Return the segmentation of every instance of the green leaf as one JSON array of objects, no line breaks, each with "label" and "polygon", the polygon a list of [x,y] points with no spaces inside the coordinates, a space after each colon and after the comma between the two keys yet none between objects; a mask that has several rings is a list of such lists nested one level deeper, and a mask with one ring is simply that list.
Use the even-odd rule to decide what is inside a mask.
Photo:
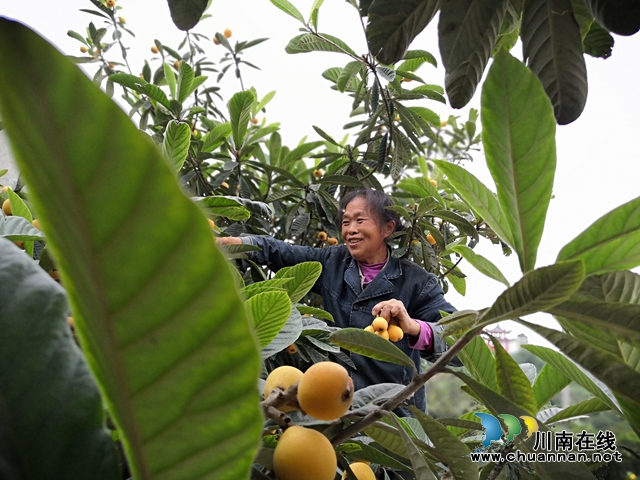
[{"label": "green leaf", "polygon": [[448,181],[456,191],[471,207],[474,211],[478,213],[503,241],[513,246],[511,229],[501,206],[495,195],[474,176],[465,169],[460,166],[441,160],[437,160],[433,163],[447,176]]},{"label": "green leaf", "polygon": [[67,322],[68,308],[64,290],[19,249],[6,240],[0,239],[0,325],[3,333],[0,337],[0,396],[2,407],[0,412],[3,478],[40,479],[56,477],[72,480],[87,479],[87,471],[94,478],[115,480],[121,478],[119,463],[113,442],[106,428],[100,393],[90,372],[84,356],[71,337]]},{"label": "green leaf", "polygon": [[285,349],[299,338],[302,331],[302,317],[295,307],[291,309],[291,313],[285,324],[271,343],[270,343],[261,350],[261,356],[263,360]]},{"label": "green leaf", "polygon": [[221,145],[231,132],[232,130],[230,123],[224,123],[216,126],[205,135],[202,140],[203,144],[202,147],[202,151],[207,152],[212,152],[216,148]]},{"label": "green leaf", "polygon": [[195,73],[189,64],[183,60],[180,61],[180,65],[177,84],[176,87],[177,100],[181,103],[185,101],[191,92],[193,91],[192,86],[194,82]]},{"label": "green leaf", "polygon": [[568,378],[584,388],[609,406],[612,410],[619,411],[619,407],[617,402],[606,386],[599,386],[570,359],[561,353],[546,347],[531,345],[523,345],[522,347],[529,351],[543,360]]},{"label": "green leaf", "polygon": [[251,110],[254,100],[253,94],[249,90],[235,93],[229,102],[228,106],[230,114],[230,123],[234,141],[234,145],[237,150],[240,149],[243,144],[246,134],[248,125],[251,120]]},{"label": "green leaf", "polygon": [[[20,196],[18,196],[11,188],[7,192],[11,207],[12,215],[17,217],[21,217],[25,219],[30,223],[32,223],[33,219],[31,212]],[[33,241],[27,240],[24,246],[26,251],[29,256],[33,257],[34,246]]]},{"label": "green leaf", "polygon": [[177,100],[176,90],[177,82],[175,74],[171,66],[167,63],[163,63],[163,67],[165,78],[169,87],[171,96],[172,99]]},{"label": "green leaf", "polygon": [[534,417],[538,410],[538,406],[530,381],[516,361],[510,356],[499,341],[491,336],[492,343],[494,346],[496,365],[496,376],[500,393],[527,412]]},{"label": "green leaf", "polygon": [[528,272],[516,284],[504,291],[480,319],[479,324],[483,326],[503,320],[512,319],[541,311],[545,311],[569,298],[580,286],[584,278],[584,267],[581,261],[571,261],[558,263]]},{"label": "green leaf", "polygon": [[342,70],[336,84],[339,92],[344,92],[347,86],[354,76],[361,70],[362,64],[360,61],[352,61],[347,64]]},{"label": "green leaf", "polygon": [[432,126],[439,127],[441,123],[439,115],[433,111],[425,107],[411,106],[413,107],[408,107],[408,110],[416,114],[421,118]]},{"label": "green leaf", "polygon": [[462,311],[457,311],[450,315],[448,315],[437,322],[437,326],[444,326],[443,331],[439,333],[441,337],[463,334],[464,333],[474,326],[479,316],[479,312],[472,310],[460,310]]},{"label": "green leaf", "polygon": [[461,361],[475,380],[492,389],[497,392],[498,386],[496,375],[495,359],[492,352],[484,340],[479,336],[475,336],[460,352],[458,356]]},{"label": "green leaf", "polygon": [[246,303],[256,338],[260,348],[267,346],[277,335],[282,328],[286,323],[291,313],[292,305],[286,292],[263,292],[255,295],[248,299]]},{"label": "green leaf", "polygon": [[533,390],[538,408],[538,411],[540,409],[549,402],[567,386],[571,383],[571,379],[550,364],[545,364],[537,377],[533,386]]},{"label": "green leaf", "polygon": [[303,262],[291,267],[285,267],[281,269],[276,273],[275,278],[290,278],[293,279],[284,286],[288,291],[291,302],[296,303],[300,301],[308,293],[322,273],[322,265],[318,262]]},{"label": "green leaf", "polygon": [[227,218],[234,221],[238,221],[247,220],[251,215],[248,209],[242,205],[239,201],[232,197],[212,196],[213,197],[195,198],[194,200],[203,207],[209,216],[219,216]]},{"label": "green leaf", "polygon": [[609,406],[597,398],[593,397],[582,401],[568,407],[564,408],[545,421],[547,425],[566,420],[595,413],[612,410]]},{"label": "green leaf", "polygon": [[469,456],[470,452],[469,447],[454,435],[443,425],[439,422],[418,409],[414,407],[409,407],[420,423],[420,424],[439,453],[443,458],[443,463],[448,467],[450,472],[456,480],[477,480],[477,467],[471,460]]},{"label": "green leaf", "polygon": [[590,327],[583,323],[556,316],[556,319],[564,331],[574,336],[614,355],[622,358],[622,354],[619,342],[607,332],[603,330]]},{"label": "green leaf", "polygon": [[481,273],[497,281],[502,283],[508,287],[511,285],[499,269],[494,264],[484,257],[476,253],[471,249],[463,245],[458,245],[453,247],[448,248],[448,250],[459,254]]},{"label": "green leaf", "polygon": [[[601,276],[588,277],[577,292],[566,301],[552,308],[550,313],[584,325],[593,330],[593,344],[600,346],[602,339],[599,332],[606,332],[606,334],[636,347],[640,347],[640,302],[628,303],[621,300],[621,296],[628,297],[630,291],[637,288],[640,277],[630,272],[612,272]],[[588,340],[583,335],[582,340]]]},{"label": "green leaf", "polygon": [[467,220],[463,217],[449,210],[434,210],[430,213],[434,216],[442,219],[451,223],[457,227],[461,233],[469,236],[475,239],[475,240],[479,240],[479,235],[477,231],[473,225]]},{"label": "green leaf", "polygon": [[152,99],[159,103],[166,108],[170,110],[172,109],[172,104],[173,100],[170,102],[163,90],[161,90],[158,86],[151,84],[147,83],[141,87],[140,91],[148,96]]},{"label": "green leaf", "polygon": [[338,38],[328,34],[314,34],[308,33],[294,37],[285,48],[285,51],[290,54],[303,53],[314,51],[321,51],[347,54],[353,57],[359,57],[348,45]]},{"label": "green leaf", "polygon": [[430,196],[439,200],[440,196],[437,189],[424,177],[419,177],[417,178],[406,178],[399,182],[398,181],[397,187],[410,193],[417,197],[422,198]]},{"label": "green leaf", "polygon": [[352,176],[344,175],[328,175],[316,181],[320,184],[337,185],[341,185],[351,187],[363,187],[363,183],[359,179]]},{"label": "green leaf", "polygon": [[275,97],[276,93],[276,91],[272,91],[268,93],[263,97],[263,98],[256,106],[253,111],[254,114],[256,114],[260,111]]},{"label": "green leaf", "polygon": [[[519,322],[531,329],[555,345],[566,355],[589,372],[612,390],[618,398],[634,408],[636,412],[640,409],[640,373],[635,370],[619,358],[590,345],[565,333],[553,330],[521,320]],[[636,432],[640,431],[640,424],[630,423]]]},{"label": "green leaf", "polygon": [[[539,78],[551,102],[557,122],[561,125],[569,124],[579,117],[583,110],[587,99],[587,83],[586,66],[583,53],[580,29],[572,13],[571,0],[531,0],[525,2],[520,33],[523,45],[524,60],[533,73]],[[535,114],[529,112],[533,118]]]},{"label": "green leaf", "polygon": [[636,33],[640,30],[640,10],[638,10],[636,3],[631,0],[623,1],[586,0],[587,6],[599,23],[608,30],[619,35],[632,35]]},{"label": "green leaf", "polygon": [[333,316],[328,312],[324,310],[317,308],[307,306],[305,305],[299,304],[295,307],[297,307],[301,314],[308,314],[315,317],[332,322],[334,322]]},{"label": "green leaf", "polygon": [[197,25],[208,6],[208,0],[168,0],[172,20],[178,29],[185,31],[190,30]]},{"label": "green leaf", "polygon": [[246,315],[227,262],[216,248],[201,211],[182,192],[175,177],[153,143],[135,127],[126,114],[78,69],[54,48],[23,25],[0,18],[0,112],[30,193],[30,200],[47,229],[47,247],[54,254],[67,288],[82,345],[119,433],[133,478],[146,479],[169,475],[186,480],[204,476],[246,478],[259,443],[262,418],[256,399],[260,361]]},{"label": "green leaf", "polygon": [[325,132],[317,126],[313,126],[314,130],[323,138],[330,143],[336,146],[340,146],[340,144]]},{"label": "green leaf", "polygon": [[555,123],[550,105],[538,80],[522,63],[503,50],[496,55],[482,91],[482,113],[483,143],[489,169],[497,186],[497,195],[510,227],[512,246],[518,255],[523,273],[535,268],[537,252],[551,196],[556,162],[555,139]]},{"label": "green leaf", "polygon": [[305,24],[304,18],[297,8],[287,0],[270,0],[272,4],[292,17],[298,20],[303,24]]},{"label": "green leaf", "polygon": [[[257,294],[270,291],[287,291],[280,287],[292,280],[288,278],[280,278],[278,279],[272,279],[259,282],[248,285],[242,288],[241,292],[244,298],[248,299]],[[288,300],[288,294],[287,297]]]},{"label": "green leaf", "polygon": [[412,471],[410,467],[383,452],[377,448],[375,448],[375,443],[368,444],[357,442],[350,442],[345,445],[355,444],[359,446],[361,449],[351,455],[361,461],[367,461],[373,463],[408,472]]},{"label": "green leaf", "polygon": [[143,86],[147,84],[147,81],[137,76],[129,74],[123,73],[116,73],[109,76],[109,79],[113,82],[117,83],[125,87],[133,89],[141,93],[143,92]]},{"label": "green leaf", "polygon": [[382,0],[374,0],[368,10],[368,21],[366,32],[369,51],[377,58],[380,63],[391,65],[403,58],[409,46],[415,37],[427,26],[438,10],[439,0],[397,0],[393,2]]},{"label": "green leaf", "polygon": [[356,328],[344,328],[332,333],[329,337],[330,341],[341,347],[353,352],[373,359],[410,367],[415,370],[415,364],[409,357],[391,342],[378,335]]},{"label": "green leaf", "polygon": [[0,217],[0,237],[3,237],[14,242],[19,241],[29,241],[44,240],[45,236],[41,231],[36,228],[26,218],[15,216],[6,216],[4,217]]},{"label": "green leaf", "polygon": [[182,123],[173,120],[168,123],[163,144],[163,152],[173,171],[178,172],[182,167],[187,157],[189,149],[191,137],[191,131],[188,124]]},{"label": "green leaf", "polygon": [[622,205],[602,216],[560,250],[558,260],[576,259],[580,258],[584,261],[587,274],[597,274],[615,270],[623,270],[633,268],[640,265],[640,197]]},{"label": "green leaf", "polygon": [[583,48],[585,53],[593,57],[606,59],[612,55],[612,50],[615,42],[611,34],[596,22],[594,20],[591,25],[587,34],[583,39]]},{"label": "green leaf", "polygon": [[387,415],[396,426],[399,434],[404,444],[412,465],[413,471],[417,478],[425,480],[436,480],[436,478],[423,457],[421,452],[410,437],[401,424],[399,419],[392,412],[386,412]]},{"label": "green leaf", "polygon": [[450,104],[454,108],[461,108],[466,105],[473,96],[476,88],[482,77],[497,38],[508,4],[508,0],[450,0],[442,4],[439,20],[438,31],[439,43],[442,60],[446,70],[445,85]]},{"label": "green leaf", "polygon": [[[462,372],[451,372],[467,384],[491,413],[496,417],[501,414],[508,414],[516,417],[529,416],[524,410],[509,400],[503,397],[489,388],[477,382]],[[548,480],[557,479],[576,480],[593,479],[593,476],[585,464],[574,462],[532,462],[530,465],[536,472],[539,478]],[[524,452],[534,452],[533,447],[533,438],[524,443],[517,435],[514,440],[517,448]],[[543,423],[539,422],[539,430],[545,432],[550,430]]]}]

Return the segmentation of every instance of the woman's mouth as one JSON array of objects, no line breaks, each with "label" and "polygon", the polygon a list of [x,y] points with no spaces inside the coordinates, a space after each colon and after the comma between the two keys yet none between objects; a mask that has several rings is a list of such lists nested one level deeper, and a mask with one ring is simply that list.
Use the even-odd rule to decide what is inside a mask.
[{"label": "woman's mouth", "polygon": [[350,246],[354,246],[361,242],[363,240],[361,239],[349,239],[348,241],[348,245]]}]

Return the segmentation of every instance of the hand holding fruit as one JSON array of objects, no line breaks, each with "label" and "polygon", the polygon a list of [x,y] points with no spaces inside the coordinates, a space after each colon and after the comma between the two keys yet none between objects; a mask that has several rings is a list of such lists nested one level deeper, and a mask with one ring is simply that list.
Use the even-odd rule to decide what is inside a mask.
[{"label": "hand holding fruit", "polygon": [[397,325],[405,333],[409,335],[419,335],[420,331],[420,325],[410,317],[402,301],[394,299],[390,299],[379,303],[374,306],[372,310],[372,315],[384,318],[386,320],[392,325]]}]

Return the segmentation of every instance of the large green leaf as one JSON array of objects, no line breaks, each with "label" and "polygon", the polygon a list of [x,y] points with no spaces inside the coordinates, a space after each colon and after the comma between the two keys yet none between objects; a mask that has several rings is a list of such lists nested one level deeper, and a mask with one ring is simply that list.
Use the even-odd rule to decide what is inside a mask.
[{"label": "large green leaf", "polygon": [[415,364],[409,357],[391,342],[378,335],[356,328],[343,328],[332,333],[328,338],[335,344],[350,351],[373,359],[410,367],[415,370]]},{"label": "large green leaf", "polygon": [[498,385],[496,376],[495,359],[492,352],[484,340],[479,336],[475,336],[460,352],[458,356],[461,361],[475,380],[496,391],[498,390]]},{"label": "large green leaf", "polygon": [[201,478],[205,475],[230,478],[246,478],[259,442],[261,422],[256,381],[260,367],[258,352],[229,267],[212,240],[210,228],[200,210],[181,191],[172,172],[148,137],[136,129],[125,113],[93,84],[79,69],[37,35],[16,22],[0,19],[0,112],[30,192],[30,199],[42,220],[48,244],[58,263],[73,309],[78,334],[112,417],[118,428],[133,476],[139,479]]},{"label": "large green leaf", "polygon": [[502,283],[508,287],[511,285],[499,269],[490,261],[484,257],[476,253],[469,247],[462,245],[459,245],[449,248],[449,250],[459,254],[481,273],[493,279]]},{"label": "large green leaf", "polygon": [[299,338],[303,328],[302,317],[298,310],[293,306],[291,313],[284,326],[280,330],[275,338],[265,347],[261,351],[261,357],[265,359],[283,350],[295,342]]},{"label": "large green leaf", "polygon": [[304,262],[291,267],[286,267],[281,269],[276,273],[275,278],[291,278],[293,279],[284,286],[288,291],[292,302],[297,303],[308,293],[322,273],[322,265],[318,262]]},{"label": "large green leaf", "polygon": [[557,260],[575,259],[579,258],[584,260],[587,274],[593,274],[604,273],[609,271],[629,269],[640,265],[640,197],[622,205],[602,216],[560,250]]},{"label": "large green leaf", "polygon": [[292,38],[284,50],[289,54],[304,53],[315,51],[320,51],[349,54],[352,57],[358,57],[356,53],[344,42],[338,38],[324,33],[318,34],[307,33]]},{"label": "large green leaf", "polygon": [[32,225],[29,221],[22,217],[9,216],[4,218],[0,217],[0,237],[4,237],[12,241],[39,240],[44,240],[45,237],[43,233]]},{"label": "large green leaf", "polygon": [[514,242],[510,227],[502,207],[494,194],[472,174],[460,166],[441,160],[435,160],[437,166],[447,177],[448,182],[452,185],[458,194],[470,205],[473,210],[479,214],[501,239],[512,246],[514,246]]},{"label": "large green leaf", "polygon": [[[629,296],[628,291],[637,289],[639,276],[630,272],[613,272],[599,276],[588,277],[578,291],[566,301],[551,308],[550,313],[572,321],[582,323],[593,330],[593,344],[599,345],[602,340],[597,332],[606,332],[606,336],[611,336],[621,341],[640,347],[640,302],[630,303],[619,301],[620,297]],[[628,280],[629,289],[625,291],[625,284]],[[583,336],[583,340],[587,339]]]},{"label": "large green leaf", "polygon": [[539,410],[541,408],[549,402],[567,386],[571,383],[571,379],[570,379],[550,364],[546,363],[543,367],[537,377],[533,386],[533,390],[538,408]]},{"label": "large green leaf", "polygon": [[368,444],[357,442],[349,442],[342,445],[357,445],[360,449],[352,453],[352,456],[356,458],[360,461],[366,461],[405,471],[410,472],[411,468],[383,452],[377,448],[375,448],[376,443]]},{"label": "large green leaf", "polygon": [[585,0],[587,5],[599,23],[608,30],[619,35],[632,35],[640,30],[640,5],[634,0]]},{"label": "large green leaf", "polygon": [[[517,417],[528,416],[527,412],[509,400],[503,397],[493,390],[483,385],[461,372],[451,372],[465,382],[491,413],[496,417],[501,414],[507,414]],[[594,478],[588,468],[583,463],[569,462],[532,462],[531,466],[536,472],[539,478],[545,480],[555,480],[559,479],[572,480],[582,480]],[[524,442],[518,435],[515,439],[515,443],[518,449],[524,452],[533,452],[534,441],[532,436],[528,441]],[[549,431],[548,427],[539,422],[539,427],[540,431]]]},{"label": "large green leaf", "polygon": [[194,83],[195,73],[193,69],[186,61],[183,60],[179,62],[179,72],[176,89],[177,100],[182,103],[183,103],[191,92],[193,83]]},{"label": "large green leaf", "polygon": [[481,317],[479,325],[487,325],[503,320],[512,319],[541,311],[545,311],[569,298],[580,286],[584,278],[584,267],[581,261],[562,262],[528,272],[516,283],[511,287],[503,292],[489,309]]},{"label": "large green leaf", "polygon": [[481,79],[494,47],[508,4],[508,0],[451,0],[443,2],[440,13],[438,29],[440,53],[446,70],[445,85],[450,104],[454,108],[461,108],[466,105],[473,96],[477,86]]},{"label": "large green leaf", "polygon": [[387,415],[395,425],[405,447],[412,465],[413,471],[417,478],[425,480],[429,480],[431,479],[436,480],[436,477],[430,469],[421,452],[415,444],[412,439],[402,426],[401,420],[392,413],[388,411]]},{"label": "large green leaf", "polygon": [[297,8],[287,0],[270,0],[272,4],[289,15],[298,20],[303,24],[305,24],[304,18]]},{"label": "large green leaf", "polygon": [[228,106],[230,114],[230,121],[234,143],[236,150],[239,150],[243,144],[247,132],[249,121],[250,123],[252,117],[251,112],[251,108],[255,99],[253,93],[250,91],[244,91],[235,93],[229,102]]},{"label": "large green leaf", "polygon": [[240,221],[249,219],[251,215],[248,209],[239,202],[239,200],[234,197],[212,196],[211,197],[197,198],[195,199],[205,210],[208,214],[216,216],[222,216],[231,220]]},{"label": "large green leaf", "polygon": [[106,429],[100,394],[83,355],[72,339],[67,321],[68,307],[64,290],[19,249],[6,240],[0,239],[0,328],[4,332],[0,336],[0,413],[0,477],[4,479],[38,480],[48,478],[58,478],[84,480],[91,471],[91,478],[102,480],[115,480],[121,478],[114,444]]},{"label": "large green leaf", "polygon": [[581,115],[587,99],[587,83],[586,66],[583,54],[582,39],[579,26],[573,15],[571,0],[530,0],[525,3],[522,20],[521,33],[524,59],[528,66],[539,78],[553,106],[555,117],[559,125],[571,123]]},{"label": "large green leaf", "polygon": [[568,378],[584,388],[616,411],[620,410],[617,402],[607,387],[603,385],[599,385],[588,375],[570,359],[563,354],[549,348],[535,345],[523,345],[523,347],[543,360]]},{"label": "large green leaf", "polygon": [[292,311],[292,305],[286,292],[271,291],[257,294],[248,299],[246,303],[254,330],[254,334],[258,342],[260,348],[267,346],[277,335],[282,328],[286,323]]},{"label": "large green leaf", "polygon": [[448,466],[450,472],[455,480],[477,480],[477,467],[471,460],[469,456],[470,452],[469,447],[448,430],[447,427],[423,412],[413,407],[409,407],[414,414],[430,440],[443,458],[443,462]]},{"label": "large green leaf", "polygon": [[556,162],[555,139],[555,125],[550,104],[546,98],[539,81],[523,64],[502,49],[495,57],[482,91],[482,115],[483,141],[489,169],[497,186],[497,196],[510,228],[512,245],[519,257],[521,270],[527,272],[535,267],[536,256],[551,196]]},{"label": "large green leaf", "polygon": [[191,131],[188,124],[182,123],[173,120],[168,123],[163,144],[163,151],[167,160],[174,171],[177,172],[181,169],[188,154],[191,137]]},{"label": "large green leaf", "polygon": [[391,2],[384,0],[374,0],[370,5],[368,11],[368,23],[366,31],[368,45],[371,53],[383,64],[392,64],[402,59],[412,41],[429,23],[439,8],[440,0],[398,0]]},{"label": "large green leaf", "polygon": [[216,126],[205,135],[202,140],[202,151],[208,152],[212,152],[216,148],[224,142],[224,141],[232,131],[231,125],[228,123],[224,123]]},{"label": "large green leaf", "polygon": [[[610,388],[615,394],[625,417],[636,433],[640,432],[640,402],[639,398],[640,388],[640,373],[617,357],[587,344],[564,333],[531,324],[520,320],[524,324],[554,344],[571,359],[587,370],[595,377]],[[595,395],[613,408],[617,408],[608,397],[603,399],[600,395]],[[536,355],[540,356],[540,351],[533,351]],[[532,350],[532,345],[527,348]]]},{"label": "large green leaf", "polygon": [[184,31],[192,29],[200,20],[204,12],[208,6],[209,0],[168,0],[171,16],[174,23],[179,29]]},{"label": "large green leaf", "polygon": [[530,381],[516,361],[510,356],[499,341],[492,337],[492,343],[494,347],[496,364],[496,376],[500,393],[533,416],[538,412],[538,405]]},{"label": "large green leaf", "polygon": [[612,55],[612,51],[615,41],[611,34],[596,22],[594,20],[591,25],[587,34],[583,39],[583,48],[585,53],[597,58],[608,58]]},{"label": "large green leaf", "polygon": [[569,333],[574,336],[614,355],[622,358],[620,346],[618,341],[606,331],[592,327],[578,321],[574,321],[564,318],[556,316],[556,319],[564,331]]},{"label": "large green leaf", "polygon": [[606,404],[596,397],[593,397],[565,408],[559,411],[545,421],[546,424],[550,424],[570,419],[577,417],[610,410],[611,408]]}]

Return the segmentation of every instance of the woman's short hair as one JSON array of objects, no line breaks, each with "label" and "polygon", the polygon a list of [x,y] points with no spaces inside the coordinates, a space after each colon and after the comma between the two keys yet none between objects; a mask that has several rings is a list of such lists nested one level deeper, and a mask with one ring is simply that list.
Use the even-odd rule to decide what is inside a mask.
[{"label": "woman's short hair", "polygon": [[360,197],[364,198],[367,206],[367,210],[372,214],[376,216],[379,224],[384,225],[392,220],[395,222],[395,231],[401,231],[405,229],[403,222],[398,213],[393,210],[384,207],[396,205],[390,196],[381,191],[368,188],[359,188],[350,191],[343,197],[340,203],[340,215],[342,216],[348,204],[356,198]]}]

